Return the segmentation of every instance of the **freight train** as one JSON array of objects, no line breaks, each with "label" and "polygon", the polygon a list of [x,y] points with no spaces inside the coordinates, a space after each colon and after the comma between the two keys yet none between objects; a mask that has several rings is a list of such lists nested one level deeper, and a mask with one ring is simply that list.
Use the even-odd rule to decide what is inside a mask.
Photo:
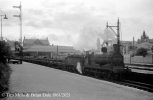
[{"label": "freight train", "polygon": [[[117,26],[112,26],[112,27],[117,27],[117,43],[113,45],[113,49],[111,52],[107,52],[107,47],[105,47],[103,46],[101,50],[104,53],[100,54],[97,54],[86,52],[86,54],[80,55],[68,55],[65,59],[61,60],[53,59],[44,59],[32,58],[28,59],[24,58],[23,60],[39,64],[45,65],[51,67],[56,68],[73,72],[76,72],[83,75],[88,75],[96,77],[102,77],[108,79],[122,79],[125,74],[126,73],[130,71],[127,66],[125,68],[124,61],[123,57],[120,51],[120,47],[119,32],[119,21],[118,19]],[[111,26],[108,26],[108,24],[107,24],[107,28]]]},{"label": "freight train", "polygon": [[[102,54],[97,54],[86,52],[86,54],[82,55],[69,55],[64,59],[63,60],[51,59],[33,58],[27,58],[23,57],[23,60],[26,61],[30,62],[47,66],[54,68],[55,68],[72,72],[78,73],[82,75],[86,75],[95,77],[99,77],[107,79],[116,79],[114,80],[122,79],[125,73],[129,72],[130,70],[126,67],[125,67],[123,58],[122,54],[118,51],[118,47],[117,44],[114,44],[113,47],[114,48],[113,51],[109,52],[105,52]],[[103,52],[103,49],[107,50],[104,46],[102,49]]]}]

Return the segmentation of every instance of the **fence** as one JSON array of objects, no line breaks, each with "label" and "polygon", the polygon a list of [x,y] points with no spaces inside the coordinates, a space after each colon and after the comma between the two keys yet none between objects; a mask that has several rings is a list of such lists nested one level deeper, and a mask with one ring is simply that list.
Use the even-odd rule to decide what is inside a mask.
[{"label": "fence", "polygon": [[149,64],[153,64],[153,62],[152,55],[148,55],[144,57],[142,56],[138,56],[130,57],[130,55],[124,55],[124,62],[127,63],[142,63]]}]

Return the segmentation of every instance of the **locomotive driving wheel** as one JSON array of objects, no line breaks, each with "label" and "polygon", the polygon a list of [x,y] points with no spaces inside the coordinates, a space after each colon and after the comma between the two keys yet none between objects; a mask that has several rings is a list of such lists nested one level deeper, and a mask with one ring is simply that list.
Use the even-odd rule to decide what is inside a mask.
[{"label": "locomotive driving wheel", "polygon": [[97,72],[95,72],[94,75],[97,79],[99,76]]},{"label": "locomotive driving wheel", "polygon": [[107,71],[106,73],[105,71],[104,78],[105,79],[112,80],[113,78],[113,73],[109,71]]}]

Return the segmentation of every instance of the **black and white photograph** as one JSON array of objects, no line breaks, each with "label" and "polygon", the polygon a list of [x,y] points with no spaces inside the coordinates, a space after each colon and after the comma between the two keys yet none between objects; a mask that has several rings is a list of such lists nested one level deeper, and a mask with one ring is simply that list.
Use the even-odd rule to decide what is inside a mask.
[{"label": "black and white photograph", "polygon": [[153,0],[0,0],[0,100],[153,100],[153,6]]}]

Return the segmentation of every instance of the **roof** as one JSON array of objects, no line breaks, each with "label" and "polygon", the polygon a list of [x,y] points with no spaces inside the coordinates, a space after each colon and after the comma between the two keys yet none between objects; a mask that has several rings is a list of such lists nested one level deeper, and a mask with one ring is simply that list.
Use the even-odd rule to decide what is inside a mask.
[{"label": "roof", "polygon": [[121,41],[121,45],[124,46],[129,46],[133,44],[133,41]]},{"label": "roof", "polygon": [[64,52],[68,53],[66,52],[70,53],[73,53],[78,51],[72,48],[74,47],[70,46],[57,46],[51,45],[47,46],[35,45],[36,46],[27,47],[29,48],[24,48],[23,52],[57,52],[58,49],[58,52],[61,52],[66,53]]},{"label": "roof", "polygon": [[151,48],[153,45],[153,44],[147,42],[143,42],[145,43],[137,44],[138,49],[139,48],[143,47],[144,48],[151,49]]},{"label": "roof", "polygon": [[153,43],[153,39],[149,39],[149,42],[152,43]]},{"label": "roof", "polygon": [[132,43],[134,41],[121,41],[121,43]]},{"label": "roof", "polygon": [[23,46],[28,46],[41,45],[45,45],[43,46],[48,45],[49,45],[49,43],[48,39],[24,39],[23,42]]},{"label": "roof", "polygon": [[44,46],[34,45],[36,46],[27,47],[29,48],[24,48],[24,50],[22,51],[27,52],[47,52],[56,51],[55,48],[50,47],[52,46]]}]

